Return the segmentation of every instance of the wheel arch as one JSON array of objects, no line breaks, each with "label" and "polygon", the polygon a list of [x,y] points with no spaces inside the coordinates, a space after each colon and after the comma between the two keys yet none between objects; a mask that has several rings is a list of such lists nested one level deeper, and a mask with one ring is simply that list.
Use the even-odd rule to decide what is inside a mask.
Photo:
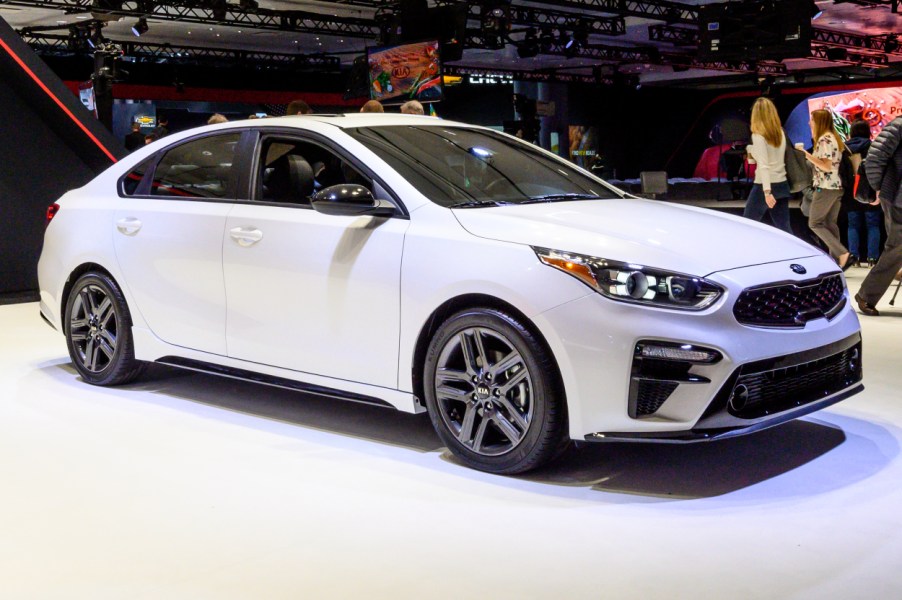
[{"label": "wheel arch", "polygon": [[486,294],[473,293],[459,295],[444,302],[431,313],[421,328],[416,340],[412,364],[412,385],[415,396],[425,402],[423,371],[429,343],[438,328],[451,316],[464,310],[482,308],[495,309],[507,313],[516,318],[532,333],[551,359],[554,370],[552,376],[559,391],[562,395],[565,425],[563,430],[567,431],[568,411],[565,386],[557,359],[544,335],[534,322],[515,306],[497,297]]},{"label": "wheel arch", "polygon": [[71,271],[64,285],[60,301],[60,310],[62,331],[65,332],[65,319],[66,321],[65,311],[72,288],[77,280],[86,273],[94,271],[103,273],[111,279],[122,289],[122,287],[110,271],[99,264],[91,262],[87,262],[79,265]]}]

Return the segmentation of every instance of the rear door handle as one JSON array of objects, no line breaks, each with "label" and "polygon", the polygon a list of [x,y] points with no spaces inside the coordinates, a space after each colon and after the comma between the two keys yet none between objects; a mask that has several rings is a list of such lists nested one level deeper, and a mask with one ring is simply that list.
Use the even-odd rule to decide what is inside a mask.
[{"label": "rear door handle", "polygon": [[116,225],[117,229],[124,235],[132,236],[136,235],[142,226],[142,222],[135,218],[131,217],[128,217],[117,220]]},{"label": "rear door handle", "polygon": [[258,229],[250,227],[235,227],[230,230],[231,237],[242,247],[249,247],[263,239],[263,232]]}]

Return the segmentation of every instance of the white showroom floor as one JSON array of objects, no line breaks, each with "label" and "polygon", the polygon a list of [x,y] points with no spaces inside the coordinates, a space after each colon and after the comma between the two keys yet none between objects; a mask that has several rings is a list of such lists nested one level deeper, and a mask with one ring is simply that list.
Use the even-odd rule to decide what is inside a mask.
[{"label": "white showroom floor", "polygon": [[[609,444],[569,451],[558,463],[525,478],[496,477],[463,468],[441,447],[426,418],[163,368],[153,368],[141,382],[115,390],[82,384],[69,364],[62,336],[42,323],[35,303],[0,307],[0,598],[118,599],[520,598],[785,598],[898,599],[902,594],[902,301],[895,309],[882,302],[885,317],[864,318],[866,392],[808,418],[750,436],[716,443],[685,446]],[[856,289],[867,270],[852,269],[850,285]]]}]

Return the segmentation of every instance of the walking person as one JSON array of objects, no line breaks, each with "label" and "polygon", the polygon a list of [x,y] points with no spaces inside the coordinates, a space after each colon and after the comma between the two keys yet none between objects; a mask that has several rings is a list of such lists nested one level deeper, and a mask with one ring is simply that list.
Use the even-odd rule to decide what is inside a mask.
[{"label": "walking person", "polygon": [[[880,255],[880,224],[883,214],[877,201],[867,204],[855,199],[853,194],[852,200],[847,203],[846,209],[848,221],[848,248],[851,254],[850,260],[854,265],[861,263],[866,258],[868,267],[873,267]],[[848,141],[845,143],[851,154],[851,161],[854,173],[858,173],[860,163],[866,159],[871,142],[871,132],[869,124],[864,119],[852,122]],[[865,230],[864,246],[861,242],[861,232],[863,226]],[[866,253],[862,253],[862,249],[866,249]]]},{"label": "walking person", "polygon": [[748,197],[743,216],[760,222],[766,213],[770,214],[771,220],[776,227],[792,234],[788,201],[791,194],[785,167],[786,140],[776,108],[768,98],[760,97],[753,104],[750,129],[752,142],[746,149],[750,157],[757,165],[754,182]]},{"label": "walking person", "polygon": [[887,125],[873,141],[869,150],[865,168],[868,181],[877,192],[877,198],[884,212],[887,235],[884,251],[863,282],[855,299],[862,314],[870,316],[879,316],[876,306],[902,267],[902,117],[897,117]]},{"label": "walking person", "polygon": [[809,227],[826,245],[830,254],[844,271],[852,265],[850,251],[841,243],[838,221],[843,193],[843,189],[839,174],[839,167],[842,157],[843,144],[833,125],[832,114],[827,110],[820,109],[812,112],[810,122],[814,142],[813,153],[805,152],[806,159],[814,165],[813,178],[814,192],[809,215]]}]

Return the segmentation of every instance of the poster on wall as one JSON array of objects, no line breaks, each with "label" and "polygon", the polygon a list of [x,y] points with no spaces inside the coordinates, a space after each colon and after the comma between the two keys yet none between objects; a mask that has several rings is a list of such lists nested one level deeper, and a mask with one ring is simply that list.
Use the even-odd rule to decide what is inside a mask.
[{"label": "poster on wall", "polygon": [[422,102],[436,102],[442,99],[442,80],[438,41],[413,43],[390,47],[369,49],[367,57],[368,62],[370,98],[386,104],[400,104],[412,99]]},{"label": "poster on wall", "polygon": [[597,153],[597,132],[595,127],[578,125],[570,125],[568,129],[569,139],[569,148],[568,155],[569,159],[577,165],[584,168],[590,168]]},{"label": "poster on wall", "polygon": [[834,116],[834,125],[840,134],[847,138],[851,123],[860,119],[865,121],[870,125],[872,137],[877,135],[885,125],[897,117],[902,116],[902,87],[892,87],[888,88],[873,88],[808,99],[808,110],[809,116],[814,110],[823,109],[831,111]]}]

